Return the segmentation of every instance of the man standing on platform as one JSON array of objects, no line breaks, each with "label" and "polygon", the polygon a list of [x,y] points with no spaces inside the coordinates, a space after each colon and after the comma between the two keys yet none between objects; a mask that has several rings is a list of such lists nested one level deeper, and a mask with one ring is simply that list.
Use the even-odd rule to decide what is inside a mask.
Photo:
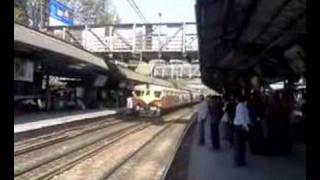
[{"label": "man standing on platform", "polygon": [[234,157],[236,167],[237,166],[244,166],[246,163],[245,155],[246,153],[246,145],[247,135],[249,131],[250,118],[245,99],[242,95],[239,95],[238,99],[238,103],[236,107],[235,120],[234,118],[235,132],[235,141],[234,148],[235,152]]},{"label": "man standing on platform", "polygon": [[205,121],[208,117],[208,102],[206,98],[205,100],[203,95],[200,96],[200,101],[201,101],[199,105],[198,106],[198,116],[197,121],[198,119],[199,133],[199,145],[204,145],[205,143]]},{"label": "man standing on platform", "polygon": [[219,127],[220,121],[222,117],[223,113],[223,108],[218,96],[213,96],[213,97],[210,103],[209,110],[210,116],[209,114],[210,119],[211,135],[212,146],[214,150],[219,150],[220,148],[220,142]]},{"label": "man standing on platform", "polygon": [[[233,142],[234,128],[233,121],[235,117],[236,103],[232,94],[228,99],[228,100],[225,106],[225,114],[227,118],[227,122],[224,122],[225,139],[229,142],[230,146],[233,146]],[[222,120],[224,119],[223,117]]]},{"label": "man standing on platform", "polygon": [[126,106],[127,110],[127,115],[133,115],[135,114],[134,99],[135,95],[133,91],[131,94],[131,96],[130,94],[127,98]]}]

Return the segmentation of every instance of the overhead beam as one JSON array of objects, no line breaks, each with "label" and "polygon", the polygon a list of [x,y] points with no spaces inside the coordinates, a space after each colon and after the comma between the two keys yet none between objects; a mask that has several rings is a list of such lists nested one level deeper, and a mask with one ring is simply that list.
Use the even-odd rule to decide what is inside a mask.
[{"label": "overhead beam", "polygon": [[289,33],[289,32],[294,30],[295,24],[297,24],[305,15],[305,11],[304,11],[297,15],[297,18],[296,18],[289,23],[283,30],[282,28],[282,32],[281,32],[267,44],[267,46],[261,51],[259,55],[255,57],[258,60],[254,63],[253,67],[254,66],[259,63],[259,59],[269,51],[267,50],[269,50],[276,45],[282,40],[284,33]]},{"label": "overhead beam", "polygon": [[226,6],[224,18],[222,27],[223,33],[226,33],[228,28],[228,23],[231,16],[232,8],[233,8],[234,0],[228,0],[226,1],[227,5]]},{"label": "overhead beam", "polygon": [[[132,23],[114,24],[103,24],[95,25],[97,24],[87,25],[87,27],[91,28],[108,27],[108,26],[119,27],[126,27],[130,28],[135,24],[136,24],[136,27],[142,27],[146,25],[157,26],[161,25],[164,26],[176,26],[178,27],[184,24],[183,22],[169,22],[167,23],[163,22],[161,23]],[[86,27],[85,25],[79,25],[75,26],[46,26],[45,28],[49,30],[53,30],[65,28],[72,29],[85,29]],[[185,22],[186,25],[196,25],[196,22]]]},{"label": "overhead beam", "polygon": [[292,0],[284,0],[281,5],[277,8],[275,12],[270,18],[267,23],[263,26],[261,30],[255,37],[252,41],[253,42],[255,42],[261,35],[267,31],[275,19],[280,15],[283,10]]},{"label": "overhead beam", "polygon": [[258,3],[261,0],[254,0],[246,11],[245,13],[245,17],[240,26],[240,30],[238,31],[236,36],[234,40],[233,39],[233,43],[232,46],[234,47],[243,33],[247,26],[250,22],[251,18],[255,11],[257,7]]}]

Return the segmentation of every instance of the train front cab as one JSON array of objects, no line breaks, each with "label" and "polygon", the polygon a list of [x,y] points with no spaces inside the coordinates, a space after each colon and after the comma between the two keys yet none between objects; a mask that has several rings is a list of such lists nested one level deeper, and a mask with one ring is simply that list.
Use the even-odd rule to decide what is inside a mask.
[{"label": "train front cab", "polygon": [[134,90],[135,97],[134,98],[134,106],[136,111],[139,112],[140,115],[148,114],[155,115],[160,115],[161,111],[161,102],[162,92],[151,87],[146,86],[146,87],[140,85],[135,87]]}]

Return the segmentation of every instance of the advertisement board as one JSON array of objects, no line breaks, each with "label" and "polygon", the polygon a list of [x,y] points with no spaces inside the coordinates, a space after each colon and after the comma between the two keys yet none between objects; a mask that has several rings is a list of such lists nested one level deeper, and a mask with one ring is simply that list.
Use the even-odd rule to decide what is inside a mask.
[{"label": "advertisement board", "polygon": [[74,19],[73,21],[74,12],[71,8],[56,0],[50,0],[49,7],[50,7],[49,26],[73,26],[74,24]]}]

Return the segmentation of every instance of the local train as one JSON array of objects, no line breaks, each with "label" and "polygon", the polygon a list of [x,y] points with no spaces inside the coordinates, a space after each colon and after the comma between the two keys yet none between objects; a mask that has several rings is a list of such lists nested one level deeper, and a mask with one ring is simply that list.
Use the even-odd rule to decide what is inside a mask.
[{"label": "local train", "polygon": [[141,112],[152,113],[159,115],[163,113],[180,107],[199,102],[200,94],[201,93],[195,92],[189,90],[185,90],[172,88],[156,85],[148,84],[138,85],[134,86],[133,91],[133,104],[135,111],[141,113]]}]

